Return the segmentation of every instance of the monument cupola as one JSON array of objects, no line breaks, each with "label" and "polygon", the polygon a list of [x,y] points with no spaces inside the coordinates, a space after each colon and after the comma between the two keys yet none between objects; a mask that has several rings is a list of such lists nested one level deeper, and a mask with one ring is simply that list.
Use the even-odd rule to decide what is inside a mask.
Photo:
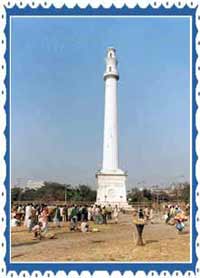
[{"label": "monument cupola", "polygon": [[118,81],[119,77],[118,70],[117,71],[117,66],[118,62],[116,56],[116,52],[115,48],[111,47],[110,46],[107,50],[106,63],[106,69],[104,75],[104,80],[109,77],[115,77]]}]

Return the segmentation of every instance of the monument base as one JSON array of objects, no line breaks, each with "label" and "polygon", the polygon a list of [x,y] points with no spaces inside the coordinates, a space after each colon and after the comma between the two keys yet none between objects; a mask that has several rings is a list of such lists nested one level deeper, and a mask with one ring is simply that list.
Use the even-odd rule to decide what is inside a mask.
[{"label": "monument base", "polygon": [[125,208],[129,207],[127,202],[126,195],[126,180],[127,174],[120,170],[112,171],[102,171],[104,170],[100,171],[96,174],[98,188],[97,193],[97,198],[96,203],[100,205],[106,205],[106,206],[110,204],[113,208],[116,205],[121,208]]}]

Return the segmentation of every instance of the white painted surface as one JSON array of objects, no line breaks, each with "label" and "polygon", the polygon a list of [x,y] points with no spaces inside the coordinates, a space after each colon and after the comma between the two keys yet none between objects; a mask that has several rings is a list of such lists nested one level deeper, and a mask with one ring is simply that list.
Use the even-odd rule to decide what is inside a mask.
[{"label": "white painted surface", "polygon": [[117,103],[117,83],[119,76],[117,67],[117,63],[116,52],[114,48],[108,48],[107,52],[106,61],[106,70],[104,74],[105,88],[105,100],[104,123],[104,131],[103,154],[103,166],[101,171],[97,173],[97,182],[98,186],[97,197],[97,203],[103,205],[111,204],[113,206],[117,204],[121,207],[127,206],[126,195],[126,175],[123,171],[118,168],[118,126]]},{"label": "white painted surface", "polygon": [[125,185],[126,179],[126,175],[124,174],[110,174],[98,173],[97,176],[98,185],[97,198],[97,204],[106,205],[111,204],[112,206],[117,205],[120,207],[123,207],[129,205],[127,204],[126,195],[126,183]]},{"label": "white painted surface", "polygon": [[105,99],[104,130],[104,134],[103,157],[103,171],[114,170],[118,169],[118,132],[117,109],[117,81],[119,77],[117,69],[117,62],[114,48],[109,48],[107,52],[106,65],[106,70],[104,75],[105,85]]}]

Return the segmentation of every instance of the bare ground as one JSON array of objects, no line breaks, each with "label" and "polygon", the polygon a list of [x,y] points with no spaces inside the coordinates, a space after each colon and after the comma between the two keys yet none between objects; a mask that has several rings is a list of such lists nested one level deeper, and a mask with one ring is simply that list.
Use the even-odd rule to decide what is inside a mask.
[{"label": "bare ground", "polygon": [[[100,232],[83,233],[79,232],[70,232],[68,228],[68,223],[63,224],[62,228],[55,228],[51,223],[49,231],[56,234],[56,239],[51,239],[33,240],[33,233],[28,233],[24,227],[20,227],[12,228],[11,237],[12,241],[11,256],[12,261],[19,261],[23,262],[28,261],[54,261],[66,262],[69,261],[122,261],[131,262],[135,261],[144,262],[157,261],[161,262],[164,261],[189,261],[190,257],[190,240],[189,225],[186,226],[186,231],[182,234],[178,234],[175,227],[164,224],[160,221],[154,224],[149,224],[144,227],[144,234],[145,246],[135,246],[135,228],[131,220],[131,215],[120,215],[119,224],[110,223],[106,225],[96,225]],[[95,226],[92,222],[90,226]]]}]

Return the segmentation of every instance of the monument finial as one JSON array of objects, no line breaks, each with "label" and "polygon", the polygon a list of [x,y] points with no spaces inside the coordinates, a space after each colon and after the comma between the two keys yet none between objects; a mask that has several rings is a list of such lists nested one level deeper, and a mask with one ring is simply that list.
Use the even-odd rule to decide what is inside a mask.
[{"label": "monument finial", "polygon": [[112,46],[111,46],[107,48],[107,51],[113,50],[112,51],[116,52],[116,49]]}]

